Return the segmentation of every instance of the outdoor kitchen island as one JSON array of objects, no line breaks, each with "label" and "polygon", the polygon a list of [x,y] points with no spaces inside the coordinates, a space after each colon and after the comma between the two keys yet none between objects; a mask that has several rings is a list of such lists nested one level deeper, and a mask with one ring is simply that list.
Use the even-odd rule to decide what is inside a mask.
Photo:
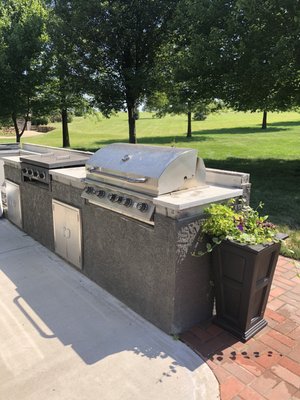
[{"label": "outdoor kitchen island", "polygon": [[[103,148],[94,154],[84,167],[70,168],[49,171],[52,182],[52,202],[54,213],[54,232],[56,252],[76,266],[87,276],[145,318],[166,332],[174,334],[184,331],[195,324],[211,318],[213,307],[213,297],[211,284],[209,255],[194,257],[191,252],[203,248],[204,244],[196,244],[203,215],[203,209],[210,203],[249,194],[249,174],[215,170],[208,170],[206,181],[204,164],[195,157],[194,150],[185,158],[190,149],[164,150],[165,164],[160,167],[157,188],[137,190],[135,186],[144,185],[147,179],[123,174],[120,170],[112,172],[112,159],[118,164],[121,158],[125,164],[136,156],[122,143],[121,148],[111,147],[116,153],[107,158]],[[73,251],[67,249],[69,237],[73,237],[72,248],[80,251],[80,262],[77,264],[69,258]],[[178,174],[183,161],[188,167],[194,169],[191,174],[183,167],[183,185]],[[160,180],[164,180],[163,174],[170,185],[169,179],[175,180],[164,194]],[[72,227],[60,223],[63,219],[67,223],[72,214]],[[143,146],[142,151],[147,151],[155,146]],[[110,172],[105,167],[105,163],[109,159]],[[138,152],[138,146],[126,145]],[[66,242],[57,252],[61,240]],[[55,228],[55,212],[59,217]],[[144,164],[150,166],[151,156]],[[154,173],[149,181],[154,182]],[[138,173],[142,168],[135,166]],[[142,159],[138,153],[136,159]]]}]

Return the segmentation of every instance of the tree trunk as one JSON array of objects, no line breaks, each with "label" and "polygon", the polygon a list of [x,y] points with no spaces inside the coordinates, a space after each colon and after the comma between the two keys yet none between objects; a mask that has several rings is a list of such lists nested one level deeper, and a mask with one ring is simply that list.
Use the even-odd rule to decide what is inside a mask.
[{"label": "tree trunk", "polygon": [[189,138],[193,137],[192,136],[192,114],[190,110],[187,115],[188,115],[188,120],[187,135],[186,137]]},{"label": "tree trunk", "polygon": [[16,142],[19,143],[20,143],[20,139],[21,137],[18,126],[17,122],[17,118],[15,114],[13,112],[12,117],[13,122],[16,135]]},{"label": "tree trunk", "polygon": [[262,129],[267,129],[267,111],[264,111],[263,114]]},{"label": "tree trunk", "polygon": [[29,119],[29,112],[27,112],[27,114],[25,118],[24,119],[24,124],[21,131],[20,130],[17,121],[17,117],[15,113],[12,113],[11,117],[12,117],[14,127],[16,135],[16,142],[19,143],[20,143],[20,140],[24,132],[27,127],[27,123]]},{"label": "tree trunk", "polygon": [[67,109],[63,109],[61,110],[62,124],[62,131],[63,145],[64,149],[66,147],[70,147],[69,133],[68,128],[68,118]]},{"label": "tree trunk", "polygon": [[131,104],[127,104],[128,114],[129,135],[129,143],[133,143],[133,144],[137,143],[136,136],[136,129],[135,110],[135,106]]}]

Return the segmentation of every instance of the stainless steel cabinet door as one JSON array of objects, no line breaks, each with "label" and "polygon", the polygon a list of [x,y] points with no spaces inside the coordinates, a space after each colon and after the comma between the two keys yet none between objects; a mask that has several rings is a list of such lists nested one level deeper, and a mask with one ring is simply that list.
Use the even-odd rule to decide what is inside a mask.
[{"label": "stainless steel cabinet door", "polygon": [[22,218],[21,205],[20,190],[19,185],[16,184],[8,180],[5,181],[6,185],[7,210],[8,218],[8,219],[16,225],[21,228],[22,228]]},{"label": "stainless steel cabinet door", "polygon": [[81,268],[81,229],[80,212],[78,209],[66,207],[66,222],[65,226],[66,228],[64,233],[66,240],[66,252],[67,258],[71,263],[80,268]]},{"label": "stainless steel cabinet door", "polygon": [[82,250],[81,227],[81,221],[80,210],[76,208],[54,200],[52,201],[53,213],[54,234],[55,246],[55,252],[80,269],[82,268]]},{"label": "stainless steel cabinet door", "polygon": [[64,258],[66,258],[66,242],[64,232],[65,234],[65,226],[66,222],[65,213],[65,206],[60,204],[60,203],[53,200],[52,202],[53,218],[54,241],[55,248],[55,252]]}]

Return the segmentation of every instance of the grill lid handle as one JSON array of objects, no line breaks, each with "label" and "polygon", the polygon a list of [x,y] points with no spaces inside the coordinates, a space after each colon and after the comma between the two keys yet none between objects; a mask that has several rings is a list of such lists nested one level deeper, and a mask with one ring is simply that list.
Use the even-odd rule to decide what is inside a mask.
[{"label": "grill lid handle", "polygon": [[147,178],[146,177],[136,178],[129,178],[119,177],[122,179],[132,183],[143,183],[147,181]]},{"label": "grill lid handle", "polygon": [[132,183],[143,183],[147,181],[149,179],[146,177],[140,177],[136,178],[132,177],[126,177],[118,175],[112,174],[105,172],[100,172],[97,167],[90,167],[86,169],[91,173],[98,174],[102,176],[106,176],[115,178],[126,181]]}]

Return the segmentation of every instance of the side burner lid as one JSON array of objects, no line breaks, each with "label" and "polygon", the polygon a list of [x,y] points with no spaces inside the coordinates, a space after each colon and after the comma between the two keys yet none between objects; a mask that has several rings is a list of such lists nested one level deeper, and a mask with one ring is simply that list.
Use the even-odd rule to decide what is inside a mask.
[{"label": "side burner lid", "polygon": [[60,168],[66,166],[75,166],[84,165],[88,159],[90,155],[85,155],[74,153],[64,153],[46,152],[48,153],[37,154],[24,156],[20,157],[20,161],[29,163],[33,165],[40,166],[46,168]]}]

